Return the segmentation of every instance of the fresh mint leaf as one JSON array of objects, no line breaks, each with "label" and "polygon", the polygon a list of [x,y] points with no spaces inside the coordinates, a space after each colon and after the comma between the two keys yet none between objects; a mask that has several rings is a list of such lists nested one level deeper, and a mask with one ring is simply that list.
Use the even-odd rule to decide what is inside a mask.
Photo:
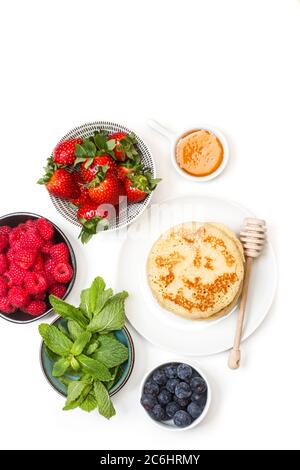
[{"label": "fresh mint leaf", "polygon": [[68,377],[64,375],[62,376],[60,376],[59,379],[60,382],[67,387],[68,387],[68,386],[73,380]]},{"label": "fresh mint leaf", "polygon": [[111,375],[108,368],[103,364],[96,360],[92,358],[90,358],[83,354],[79,355],[77,358],[86,374],[90,374],[94,379],[103,381],[107,381],[111,380]]},{"label": "fresh mint leaf", "polygon": [[93,341],[87,346],[86,351],[86,355],[90,356],[97,350],[99,346],[99,342],[96,340],[97,341]]},{"label": "fresh mint leaf", "polygon": [[52,361],[56,362],[60,357],[61,356],[57,354],[52,351],[45,345],[45,349],[47,354]]},{"label": "fresh mint leaf", "polygon": [[40,324],[39,329],[40,335],[42,336],[45,343],[48,348],[55,353],[61,356],[66,356],[69,354],[73,344],[71,340],[64,335],[56,326],[52,325],[44,324]]},{"label": "fresh mint leaf", "polygon": [[79,371],[80,369],[80,364],[77,359],[73,356],[72,358],[71,356],[70,364],[73,370],[75,371]]},{"label": "fresh mint leaf", "polygon": [[73,320],[69,320],[68,323],[68,329],[73,340],[75,340],[85,331],[77,322]]},{"label": "fresh mint leaf", "polygon": [[90,289],[89,298],[89,310],[91,313],[91,317],[97,315],[102,309],[107,300],[113,295],[112,289],[105,290],[105,281],[100,277],[94,278],[94,280]]},{"label": "fresh mint leaf", "polygon": [[74,354],[72,355],[77,356],[81,354],[85,347],[89,342],[91,338],[92,334],[90,332],[86,331],[84,331],[75,341],[71,349],[71,354]]},{"label": "fresh mint leaf", "polygon": [[101,311],[101,312],[94,316],[87,328],[90,332],[108,332],[121,329],[123,328],[125,321],[124,302],[128,295],[127,291],[123,291],[115,295],[108,300]]},{"label": "fresh mint leaf", "polygon": [[101,382],[98,381],[94,383],[94,391],[99,413],[106,418],[109,419],[116,414],[116,413],[108,392],[106,388]]},{"label": "fresh mint leaf", "polygon": [[64,358],[64,357],[55,362],[55,363],[53,367],[52,374],[55,377],[59,377],[63,375],[66,371],[70,365],[70,361],[68,358]]},{"label": "fresh mint leaf", "polygon": [[85,315],[90,321],[92,317],[92,316],[90,313],[89,307],[90,289],[86,289],[81,292],[81,298],[80,309]]},{"label": "fresh mint leaf", "polygon": [[97,402],[93,391],[91,391],[87,396],[84,401],[80,404],[80,408],[85,411],[88,412],[90,412],[94,410],[97,406]]},{"label": "fresh mint leaf", "polygon": [[102,336],[100,339],[100,345],[96,352],[93,354],[93,358],[103,363],[109,368],[117,366],[125,362],[128,358],[128,348],[115,338],[110,337],[106,336]]},{"label": "fresh mint leaf", "polygon": [[63,409],[68,410],[73,409],[79,406],[83,402],[90,392],[92,388],[92,384],[85,381],[80,380],[78,381],[72,381],[68,386],[68,392],[67,399],[65,405]]},{"label": "fresh mint leaf", "polygon": [[109,382],[106,383],[106,388],[107,386],[108,391],[112,388],[116,381],[116,377],[118,373],[120,366],[113,367],[115,368],[110,369],[110,371],[112,378]]},{"label": "fresh mint leaf", "polygon": [[69,332],[62,324],[63,323],[58,323],[57,326],[60,331],[71,340],[72,340],[72,338]]},{"label": "fresh mint leaf", "polygon": [[81,311],[77,308],[71,305],[55,296],[51,295],[50,294],[49,299],[50,303],[54,310],[56,312],[65,319],[68,320],[75,320],[78,324],[84,328],[86,327],[88,322]]}]

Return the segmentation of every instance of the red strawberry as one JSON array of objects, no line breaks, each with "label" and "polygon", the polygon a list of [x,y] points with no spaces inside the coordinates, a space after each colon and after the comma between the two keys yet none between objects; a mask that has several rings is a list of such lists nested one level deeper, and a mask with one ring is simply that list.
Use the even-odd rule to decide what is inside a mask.
[{"label": "red strawberry", "polygon": [[28,304],[29,300],[29,296],[25,289],[19,286],[12,286],[8,292],[8,299],[12,306],[19,308],[24,307]]},{"label": "red strawberry", "polygon": [[8,285],[8,287],[16,286],[20,286],[22,285],[27,271],[19,266],[17,264],[13,262],[10,266],[9,271],[7,271],[4,275],[4,277],[7,281]]},{"label": "red strawberry", "polygon": [[80,193],[78,186],[74,180],[73,175],[64,168],[60,168],[56,169],[53,167],[53,163],[48,163],[48,167],[46,169],[46,173],[44,177],[37,182],[40,184],[45,184],[47,189],[49,193],[57,197],[64,199],[73,199],[78,197]]},{"label": "red strawberry", "polygon": [[2,297],[6,296],[7,291],[8,287],[7,281],[4,277],[0,277],[0,297]]},{"label": "red strawberry", "polygon": [[17,251],[16,251],[14,255],[14,260],[17,265],[24,269],[29,269],[34,263],[37,255],[37,251],[35,250],[22,249]]},{"label": "red strawberry", "polygon": [[85,182],[91,182],[102,167],[106,167],[107,171],[110,171],[115,174],[117,173],[117,165],[109,155],[105,154],[101,156],[97,156],[93,159],[91,164],[89,166],[90,158],[81,164],[80,168],[81,174]]},{"label": "red strawberry", "polygon": [[9,297],[0,297],[0,310],[2,313],[11,314],[15,312],[16,311],[16,307],[13,307],[10,302],[8,298]]},{"label": "red strawberry", "polygon": [[81,186],[80,189],[80,193],[79,197],[71,200],[71,203],[76,206],[79,207],[89,202],[90,200],[89,194],[88,192],[88,188]]},{"label": "red strawberry", "polygon": [[45,292],[47,288],[47,281],[45,276],[41,273],[36,273],[28,272],[25,277],[24,282],[24,286],[26,291],[30,294],[37,294]]},{"label": "red strawberry", "polygon": [[97,231],[97,227],[100,222],[104,230],[108,228],[108,222],[106,219],[108,215],[108,211],[100,209],[102,208],[96,203],[92,201],[84,205],[78,209],[77,213],[77,217],[80,222],[83,226],[81,231],[79,237],[83,243],[87,243],[91,238]]},{"label": "red strawberry", "polygon": [[54,228],[52,224],[46,219],[45,218],[41,218],[37,220],[36,225],[37,228],[39,233],[43,239],[47,241],[52,239],[54,235]]},{"label": "red strawberry", "polygon": [[91,183],[91,187],[89,189],[89,195],[92,200],[98,204],[108,204],[117,205],[119,202],[119,197],[122,191],[121,182],[112,174],[107,174],[102,181]]},{"label": "red strawberry", "polygon": [[151,193],[155,188],[160,180],[161,179],[153,179],[150,172],[146,172],[139,174],[135,175],[135,174],[131,175],[125,179],[125,185],[126,193],[128,200],[128,202],[132,203],[136,203],[141,201],[145,199],[147,195]]},{"label": "red strawberry", "polygon": [[49,253],[51,258],[56,262],[56,264],[59,262],[68,262],[69,260],[69,250],[66,244],[62,242],[52,246]]},{"label": "red strawberry", "polygon": [[6,255],[4,253],[0,253],[0,275],[4,274],[7,271],[8,267],[8,261]]},{"label": "red strawberry", "polygon": [[115,140],[115,146],[113,150],[115,156],[118,161],[123,161],[134,158],[138,153],[136,149],[135,150],[136,139],[133,133],[129,134],[122,132],[118,132],[110,135],[109,138],[111,140]]},{"label": "red strawberry", "polygon": [[56,146],[53,152],[53,159],[56,164],[63,165],[71,165],[74,163],[75,159],[75,148],[76,144],[80,144],[82,143],[82,139],[78,138],[77,139],[73,139],[61,142]]},{"label": "red strawberry", "polygon": [[4,232],[0,233],[0,253],[3,252],[8,245],[9,241],[9,238],[7,233],[2,233]]},{"label": "red strawberry", "polygon": [[66,292],[66,288],[65,285],[61,284],[54,284],[54,285],[50,287],[49,292],[52,295],[54,295],[59,298],[63,298]]},{"label": "red strawberry", "polygon": [[22,310],[25,312],[33,316],[39,316],[46,312],[47,308],[46,303],[42,301],[36,300],[32,301]]},{"label": "red strawberry", "polygon": [[4,234],[9,235],[10,231],[11,233],[12,228],[8,226],[0,226],[0,234]]},{"label": "red strawberry", "polygon": [[59,263],[54,267],[53,272],[54,279],[59,283],[63,283],[63,284],[67,283],[72,279],[73,275],[73,270],[70,264],[63,262],[65,263]]}]

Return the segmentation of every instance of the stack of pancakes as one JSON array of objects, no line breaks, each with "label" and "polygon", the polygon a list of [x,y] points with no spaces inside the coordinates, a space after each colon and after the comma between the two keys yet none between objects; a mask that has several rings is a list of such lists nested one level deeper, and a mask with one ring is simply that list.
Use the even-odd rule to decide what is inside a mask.
[{"label": "stack of pancakes", "polygon": [[171,228],[155,242],[148,257],[147,268],[148,281],[153,294],[162,307],[184,318],[198,320],[211,320],[227,314],[235,305],[241,292],[244,275],[244,258],[242,245],[232,231],[221,223],[210,223],[188,222]]}]

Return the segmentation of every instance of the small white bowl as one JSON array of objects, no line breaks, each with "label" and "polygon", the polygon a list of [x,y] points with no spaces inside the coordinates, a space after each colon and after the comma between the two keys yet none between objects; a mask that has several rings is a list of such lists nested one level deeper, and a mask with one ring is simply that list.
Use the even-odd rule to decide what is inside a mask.
[{"label": "small white bowl", "polygon": [[152,418],[148,412],[144,408],[144,411],[150,420],[155,424],[161,428],[171,431],[183,431],[191,429],[198,425],[205,417],[207,413],[210,406],[211,398],[211,388],[206,376],[198,366],[197,364],[185,361],[185,360],[176,359],[162,364],[158,365],[145,374],[141,382],[139,400],[143,393],[144,388],[145,384],[155,370],[163,367],[169,364],[175,363],[186,364],[190,366],[198,372],[205,381],[207,386],[207,400],[205,406],[201,415],[192,422],[189,426],[183,427],[179,427],[174,424],[172,419],[165,421],[159,422]]},{"label": "small white bowl", "polygon": [[[218,130],[212,127],[203,125],[199,125],[186,129],[179,134],[175,133],[172,131],[166,128],[156,121],[151,119],[152,120],[148,120],[148,124],[151,128],[165,137],[169,140],[171,147],[171,160],[174,167],[177,172],[182,176],[187,179],[191,181],[198,182],[205,182],[211,180],[215,178],[223,172],[229,160],[229,150],[228,143],[224,135]],[[184,135],[192,131],[201,129],[209,131],[215,135],[220,141],[223,147],[224,154],[223,155],[223,159],[221,164],[214,172],[209,175],[205,176],[194,176],[189,174],[179,167],[176,158],[176,146],[180,138]]]}]

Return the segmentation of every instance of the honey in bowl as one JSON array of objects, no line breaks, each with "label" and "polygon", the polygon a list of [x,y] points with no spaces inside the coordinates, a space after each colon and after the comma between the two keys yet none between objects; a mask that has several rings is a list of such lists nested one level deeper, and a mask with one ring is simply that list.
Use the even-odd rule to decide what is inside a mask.
[{"label": "honey in bowl", "polygon": [[193,176],[204,177],[212,174],[219,168],[223,160],[224,154],[223,146],[217,136],[211,131],[204,129],[194,130],[184,134],[182,136],[178,141],[176,147],[176,161],[180,168],[187,173]]}]

